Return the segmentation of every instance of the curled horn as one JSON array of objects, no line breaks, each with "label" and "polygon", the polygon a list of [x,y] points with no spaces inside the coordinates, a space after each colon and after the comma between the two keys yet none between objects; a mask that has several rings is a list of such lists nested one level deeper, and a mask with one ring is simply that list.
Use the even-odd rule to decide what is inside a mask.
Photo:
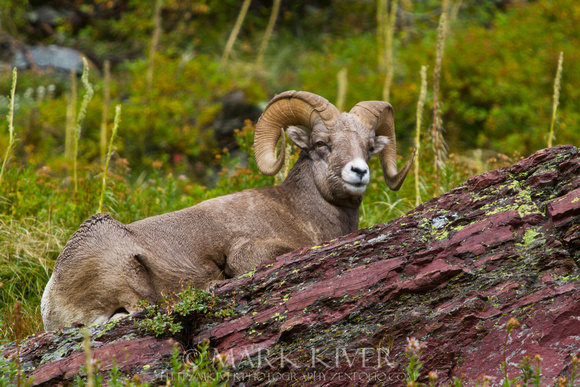
[{"label": "curled horn", "polygon": [[365,101],[359,103],[352,108],[350,113],[355,115],[367,126],[369,130],[374,130],[376,135],[386,136],[388,139],[388,143],[379,155],[385,181],[388,187],[392,190],[399,190],[408,172],[412,165],[416,152],[415,148],[410,158],[401,170],[397,172],[396,143],[393,108],[388,102],[380,101]]},{"label": "curled horn", "polygon": [[[273,98],[263,112],[256,126],[254,141],[254,150],[256,162],[259,169],[264,175],[275,175],[281,168],[284,163],[285,153],[285,142],[284,129],[292,125],[301,125],[311,129],[318,121],[322,121],[331,130],[339,114],[338,109],[324,98],[312,93],[301,91],[286,91]],[[276,144],[282,136],[282,150],[278,158],[275,153]]]}]

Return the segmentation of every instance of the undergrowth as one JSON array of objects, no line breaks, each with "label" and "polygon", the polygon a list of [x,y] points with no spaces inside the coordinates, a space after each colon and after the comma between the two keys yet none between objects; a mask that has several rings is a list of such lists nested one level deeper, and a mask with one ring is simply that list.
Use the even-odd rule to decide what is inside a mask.
[{"label": "undergrowth", "polygon": [[174,296],[166,296],[159,304],[151,305],[148,301],[143,300],[139,303],[139,307],[147,311],[145,319],[137,321],[137,325],[146,331],[156,335],[156,336],[179,333],[183,328],[181,322],[175,320],[177,316],[186,316],[197,315],[209,318],[216,318],[221,319],[232,316],[233,312],[232,308],[223,308],[216,310],[215,305],[218,299],[205,291],[189,287]]}]

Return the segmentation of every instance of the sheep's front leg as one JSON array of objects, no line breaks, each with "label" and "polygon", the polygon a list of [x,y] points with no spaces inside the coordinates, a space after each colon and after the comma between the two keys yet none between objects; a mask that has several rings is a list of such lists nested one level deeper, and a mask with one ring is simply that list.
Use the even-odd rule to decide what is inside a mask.
[{"label": "sheep's front leg", "polygon": [[248,272],[256,268],[259,264],[296,249],[297,248],[278,240],[253,239],[238,242],[233,246],[228,255],[225,268],[225,274],[229,277],[234,277]]}]

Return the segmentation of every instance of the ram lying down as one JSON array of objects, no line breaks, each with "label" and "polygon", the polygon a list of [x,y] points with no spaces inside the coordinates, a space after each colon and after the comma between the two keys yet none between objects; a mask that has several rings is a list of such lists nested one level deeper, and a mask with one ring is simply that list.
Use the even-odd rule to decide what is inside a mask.
[{"label": "ram lying down", "polygon": [[302,150],[298,159],[281,185],[248,190],[212,199],[182,210],[148,218],[126,225],[116,221],[106,214],[97,214],[85,221],[69,240],[59,256],[42,298],[41,308],[45,329],[52,330],[74,322],[88,324],[103,323],[133,312],[135,304],[142,299],[155,303],[165,294],[181,291],[184,283],[190,283],[197,288],[206,288],[213,283],[250,271],[262,262],[298,248],[315,245],[356,230],[358,226],[359,207],[369,179],[368,159],[375,154],[379,155],[385,181],[392,190],[398,190],[412,164],[414,153],[401,171],[397,171],[393,109],[389,103],[378,101],[359,102],[349,113],[341,113],[323,97],[303,91],[287,91],[273,98],[258,121],[255,133],[255,158],[260,171],[268,176],[276,174],[284,163],[284,151],[276,158],[276,146],[280,138],[283,150],[285,142],[284,129],[291,141]]}]

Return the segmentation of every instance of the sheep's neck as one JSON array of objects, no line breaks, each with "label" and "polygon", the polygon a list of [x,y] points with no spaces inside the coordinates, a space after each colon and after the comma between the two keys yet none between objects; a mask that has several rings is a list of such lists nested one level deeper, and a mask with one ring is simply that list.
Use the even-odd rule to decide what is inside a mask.
[{"label": "sheep's neck", "polygon": [[312,161],[302,153],[298,160],[289,172],[287,177],[281,185],[277,187],[280,191],[280,195],[285,196],[290,207],[294,209],[294,213],[303,215],[305,218],[317,223],[322,223],[320,228],[329,229],[329,225],[333,225],[331,235],[325,237],[332,238],[354,231],[358,228],[358,224],[359,208],[362,198],[353,198],[353,200],[340,203],[333,203],[326,200],[319,191],[315,183],[311,165]]}]

